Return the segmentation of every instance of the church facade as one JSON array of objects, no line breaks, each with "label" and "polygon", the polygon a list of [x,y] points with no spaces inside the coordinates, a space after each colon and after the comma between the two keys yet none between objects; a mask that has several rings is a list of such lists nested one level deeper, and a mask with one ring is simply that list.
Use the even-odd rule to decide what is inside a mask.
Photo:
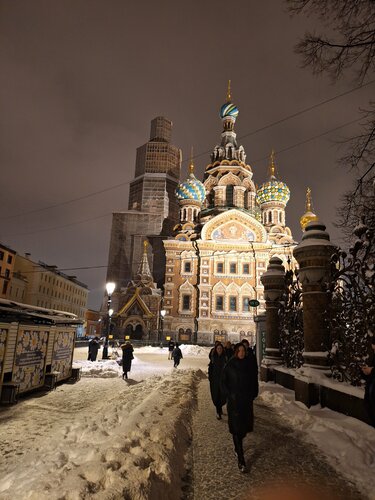
[{"label": "church facade", "polygon": [[286,267],[294,265],[292,251],[295,244],[290,230],[286,224],[285,210],[290,194],[288,186],[277,178],[274,154],[271,155],[268,180],[257,189],[253,179],[253,171],[247,162],[244,147],[238,144],[234,128],[239,109],[233,103],[228,89],[227,101],[220,109],[222,124],[221,142],[214,147],[202,181],[195,178],[193,161],[190,162],[188,179],[178,185],[176,192],[179,208],[179,222],[174,228],[173,236],[163,241],[166,261],[165,270],[163,308],[166,312],[164,323],[164,333],[182,342],[211,343],[216,340],[236,342],[245,337],[255,343],[255,327],[254,316],[266,310],[260,278],[266,270],[270,258],[276,255],[282,259]]}]

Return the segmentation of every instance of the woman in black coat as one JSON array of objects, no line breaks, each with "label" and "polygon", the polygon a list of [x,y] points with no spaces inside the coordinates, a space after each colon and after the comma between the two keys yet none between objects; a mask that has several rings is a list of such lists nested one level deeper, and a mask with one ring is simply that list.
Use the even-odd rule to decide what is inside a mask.
[{"label": "woman in black coat", "polygon": [[133,358],[134,360],[133,351],[133,347],[129,341],[128,341],[124,343],[126,344],[121,345],[122,353],[122,361],[123,375],[123,379],[128,379],[128,377],[127,373],[131,371],[131,366]]},{"label": "woman in black coat", "polygon": [[248,352],[246,357],[246,350],[243,344],[237,344],[235,347],[234,355],[228,362],[223,370],[222,381],[222,385],[227,398],[227,404],[229,431],[233,436],[233,440],[238,461],[239,469],[243,472],[247,471],[244,457],[243,446],[243,439],[247,433],[253,431],[254,418],[253,411],[253,400],[257,397],[259,388],[258,383],[258,369],[256,359],[252,352]]},{"label": "woman in black coat", "polygon": [[210,389],[212,401],[215,406],[217,415],[217,419],[220,420],[222,415],[222,407],[226,401],[225,395],[222,389],[221,384],[221,380],[222,372],[227,361],[227,358],[222,344],[218,343],[214,348],[210,358],[210,362],[208,366],[208,373],[210,385]]}]

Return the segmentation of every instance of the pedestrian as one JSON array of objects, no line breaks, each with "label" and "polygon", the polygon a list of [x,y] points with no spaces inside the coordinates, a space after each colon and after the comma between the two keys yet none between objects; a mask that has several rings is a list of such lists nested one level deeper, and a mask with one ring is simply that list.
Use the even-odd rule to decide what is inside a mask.
[{"label": "pedestrian", "polygon": [[247,357],[245,346],[241,343],[235,345],[234,356],[227,363],[224,368],[222,376],[222,384],[227,400],[227,404],[229,431],[232,435],[239,468],[242,473],[247,471],[243,448],[243,440],[247,433],[253,431],[254,422],[253,405],[253,400],[258,396],[258,369],[256,359],[252,352],[249,352]]},{"label": "pedestrian", "polygon": [[179,345],[176,341],[175,346],[172,352],[172,358],[174,362],[174,368],[177,368],[180,362],[180,361],[183,357],[181,349],[180,350]]},{"label": "pedestrian", "polygon": [[221,342],[217,340],[216,340],[213,347],[211,349],[209,353],[209,358],[211,361],[211,358],[217,345],[220,344],[221,344]]},{"label": "pedestrian", "polygon": [[175,345],[173,341],[173,340],[170,339],[168,342],[168,360],[171,360],[172,358],[172,353],[174,349]]},{"label": "pedestrian", "polygon": [[124,379],[128,379],[128,374],[131,370],[131,365],[134,358],[133,353],[134,350],[132,344],[128,341],[126,341],[125,344],[121,344],[122,354],[122,362],[123,374],[122,378]]},{"label": "pedestrian", "polygon": [[228,360],[233,356],[234,352],[234,350],[231,341],[227,340],[224,346],[225,353]]},{"label": "pedestrian", "polygon": [[375,363],[375,334],[371,339],[371,347],[373,351],[371,358],[368,365],[366,365],[361,368],[364,375],[366,381],[364,401],[365,407],[371,422],[371,426],[375,427]]},{"label": "pedestrian", "polygon": [[216,418],[221,421],[222,415],[222,407],[226,402],[225,395],[221,385],[221,378],[224,367],[227,361],[227,357],[223,345],[220,343],[215,347],[208,366],[208,375],[210,384],[210,388],[211,398],[214,405],[216,409]]},{"label": "pedestrian", "polygon": [[96,361],[97,355],[100,348],[99,338],[97,337],[95,337],[89,341],[88,350],[88,360],[92,361]]}]

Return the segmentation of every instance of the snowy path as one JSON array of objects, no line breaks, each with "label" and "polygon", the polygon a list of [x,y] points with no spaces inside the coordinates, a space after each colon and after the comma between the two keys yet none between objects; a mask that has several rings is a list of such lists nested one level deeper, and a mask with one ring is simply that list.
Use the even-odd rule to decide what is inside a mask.
[{"label": "snowy path", "polygon": [[255,432],[247,436],[244,442],[245,456],[250,470],[250,474],[241,474],[238,470],[231,437],[228,431],[226,414],[221,422],[216,420],[214,408],[210,399],[208,380],[201,380],[198,390],[198,405],[193,419],[192,486],[185,498],[192,500],[218,500],[241,499],[246,492],[255,500],[257,496],[254,490],[276,480],[279,485],[286,479],[291,485],[299,480],[312,485],[323,485],[331,489],[340,500],[361,499],[365,498],[350,484],[337,474],[326,461],[318,449],[302,440],[302,434],[294,430],[279,418],[273,409],[261,403],[255,405]]},{"label": "snowy path", "polygon": [[[291,482],[296,477],[303,478],[306,482],[324,484],[334,489],[340,500],[371,499],[375,469],[375,431],[362,423],[326,409],[313,408],[309,410],[297,403],[287,390],[274,384],[264,384],[256,406],[256,431],[245,440],[246,457],[251,468],[250,474],[242,475],[238,471],[226,419],[217,422],[210,398],[207,377],[208,350],[195,346],[185,346],[183,359],[178,370],[173,369],[165,350],[150,347],[137,349],[129,381],[122,381],[120,367],[113,361],[86,362],[87,349],[76,349],[75,361],[82,366],[84,376],[78,384],[60,384],[55,391],[31,395],[12,407],[0,407],[0,500],[181,500],[240,499],[249,488],[252,500],[257,498],[253,493],[255,488],[285,473]],[[327,462],[318,448],[302,439],[308,439],[326,452],[331,464],[346,474],[346,480],[340,477]],[[365,492],[362,497],[349,482],[349,477]]]}]

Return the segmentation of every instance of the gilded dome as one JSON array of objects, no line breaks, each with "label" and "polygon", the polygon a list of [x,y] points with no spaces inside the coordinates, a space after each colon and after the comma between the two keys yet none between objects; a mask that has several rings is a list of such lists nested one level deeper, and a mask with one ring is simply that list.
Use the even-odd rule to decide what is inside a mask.
[{"label": "gilded dome", "polygon": [[301,216],[300,220],[300,224],[303,231],[305,230],[306,225],[310,222],[319,220],[318,216],[313,212],[312,202],[311,189],[307,188],[306,194],[306,198],[305,213]]}]

